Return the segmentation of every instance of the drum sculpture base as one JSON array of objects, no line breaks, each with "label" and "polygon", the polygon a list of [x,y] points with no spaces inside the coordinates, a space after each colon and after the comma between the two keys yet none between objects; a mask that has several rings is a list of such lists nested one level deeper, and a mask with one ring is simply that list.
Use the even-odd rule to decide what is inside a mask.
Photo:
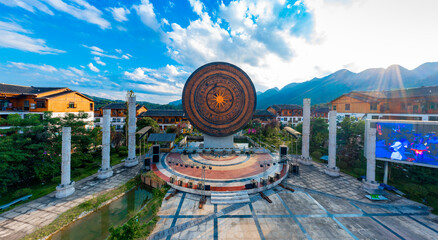
[{"label": "drum sculpture base", "polygon": [[234,142],[233,135],[224,137],[215,137],[204,134],[204,148],[234,148]]}]

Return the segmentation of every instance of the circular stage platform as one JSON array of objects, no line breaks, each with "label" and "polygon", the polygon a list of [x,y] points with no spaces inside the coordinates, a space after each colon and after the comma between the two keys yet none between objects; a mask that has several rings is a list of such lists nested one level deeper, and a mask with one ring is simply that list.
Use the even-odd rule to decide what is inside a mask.
[{"label": "circular stage platform", "polygon": [[203,173],[202,169],[205,165],[205,177],[206,195],[210,195],[211,192],[238,191],[246,190],[250,193],[260,192],[277,185],[286,176],[287,170],[287,163],[279,163],[278,157],[267,153],[243,154],[208,154],[204,153],[194,154],[184,154],[172,152],[163,154],[159,163],[152,164],[152,169],[156,175],[164,180],[173,187],[179,190],[199,194],[203,194],[202,188],[198,185],[203,182]]}]

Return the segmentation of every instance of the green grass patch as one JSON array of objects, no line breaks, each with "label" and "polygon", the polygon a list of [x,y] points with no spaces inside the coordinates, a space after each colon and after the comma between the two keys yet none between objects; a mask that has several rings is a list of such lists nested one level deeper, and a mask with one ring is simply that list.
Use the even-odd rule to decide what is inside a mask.
[{"label": "green grass patch", "polygon": [[[25,189],[30,189],[29,193],[24,195],[19,193],[22,189],[17,190],[11,194],[5,194],[1,197],[0,202],[0,206],[11,202],[16,199],[29,194],[33,194],[28,200],[19,202],[15,204],[4,210],[0,210],[0,214],[4,212],[8,211],[27,202],[37,199],[51,193],[56,190],[56,186],[58,186],[60,182],[60,176],[58,176],[54,178],[53,177],[52,181],[45,183],[38,183],[30,185]],[[72,170],[72,181],[78,181],[82,179],[97,173],[99,167],[93,166],[91,165],[84,168]],[[114,166],[121,163],[127,156],[120,156],[116,153],[111,154],[111,165]]]},{"label": "green grass patch", "polygon": [[63,227],[67,225],[73,221],[84,212],[94,211],[98,209],[101,204],[120,194],[128,191],[137,185],[141,182],[139,176],[137,176],[130,180],[122,186],[93,198],[70,209],[60,215],[50,224],[39,229],[33,233],[25,237],[24,239],[39,239],[47,236],[53,233]]}]

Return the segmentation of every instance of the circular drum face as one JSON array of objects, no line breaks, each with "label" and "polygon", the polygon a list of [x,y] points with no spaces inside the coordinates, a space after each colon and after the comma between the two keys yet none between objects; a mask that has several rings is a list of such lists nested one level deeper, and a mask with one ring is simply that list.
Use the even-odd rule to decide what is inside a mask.
[{"label": "circular drum face", "polygon": [[184,109],[191,124],[204,133],[211,136],[228,136],[242,129],[252,117],[254,111],[256,106],[256,94],[255,89],[251,80],[246,73],[236,66],[228,63],[218,62],[213,62],[205,65],[197,69],[188,79],[184,87],[182,100]]}]

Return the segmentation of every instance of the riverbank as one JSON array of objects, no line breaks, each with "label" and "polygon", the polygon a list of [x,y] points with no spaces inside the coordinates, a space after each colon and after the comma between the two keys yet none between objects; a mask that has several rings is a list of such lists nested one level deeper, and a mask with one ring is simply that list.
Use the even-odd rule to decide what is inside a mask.
[{"label": "riverbank", "polygon": [[63,213],[56,219],[48,225],[39,229],[33,233],[25,237],[24,239],[33,239],[48,238],[52,235],[56,233],[69,225],[74,222],[91,214],[97,210],[109,204],[122,196],[136,186],[141,183],[140,180],[139,175],[138,175],[123,185],[115,189],[91,199],[72,208]]},{"label": "riverbank", "polygon": [[[31,201],[4,213],[0,215],[0,239],[6,239],[11,240],[20,239],[50,224],[61,215],[73,208],[94,198],[98,198],[102,195],[107,193],[124,185],[135,176],[138,174],[141,167],[141,164],[131,168],[125,168],[122,163],[113,167],[114,175],[110,178],[102,180],[97,178],[97,174],[92,175],[77,182],[75,185],[76,190],[74,194],[64,199],[59,199],[55,198],[55,191],[41,198]],[[119,194],[129,189],[124,189],[117,194]],[[91,202],[89,207],[91,210],[93,206]],[[100,203],[105,202],[100,199]]]}]

